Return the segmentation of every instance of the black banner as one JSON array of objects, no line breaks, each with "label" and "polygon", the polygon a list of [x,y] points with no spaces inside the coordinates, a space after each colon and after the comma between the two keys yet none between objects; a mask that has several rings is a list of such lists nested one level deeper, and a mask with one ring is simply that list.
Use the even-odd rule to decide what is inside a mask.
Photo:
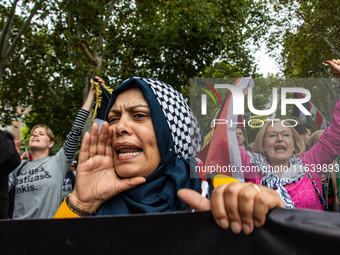
[{"label": "black banner", "polygon": [[338,213],[297,210],[275,209],[269,213],[265,225],[246,237],[243,233],[236,235],[229,230],[224,230],[218,227],[210,212],[165,214],[149,214],[125,216],[70,219],[24,220],[6,220],[0,221],[0,254],[161,254],[295,254],[320,254],[329,253],[338,254],[340,247],[340,217]]}]

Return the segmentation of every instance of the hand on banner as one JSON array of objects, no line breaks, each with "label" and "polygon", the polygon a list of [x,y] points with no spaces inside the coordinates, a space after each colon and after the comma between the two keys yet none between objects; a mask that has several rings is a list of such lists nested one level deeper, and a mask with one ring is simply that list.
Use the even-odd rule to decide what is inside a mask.
[{"label": "hand on banner", "polygon": [[118,178],[113,167],[112,148],[112,142],[113,130],[109,128],[109,124],[104,121],[99,135],[98,132],[99,128],[97,123],[94,123],[90,133],[85,134],[80,151],[77,169],[77,175],[75,187],[69,198],[72,203],[81,209],[90,212],[96,211],[101,204],[105,201],[123,191],[134,187],[146,181],[145,178],[141,177],[126,178],[122,179]]},{"label": "hand on banner", "polygon": [[339,76],[340,76],[340,59],[334,59],[331,61],[326,61],[326,63],[330,65],[331,68],[330,69],[333,73]]},{"label": "hand on banner", "polygon": [[203,198],[198,192],[188,189],[183,189],[179,190],[178,195],[181,199],[194,209],[198,211],[211,210],[217,224],[222,228],[227,229],[230,227],[232,231],[236,234],[240,233],[243,229],[244,234],[248,235],[253,231],[254,227],[261,227],[265,222],[266,215],[268,211],[276,207],[280,207],[284,208],[284,203],[275,191],[263,186],[259,186],[252,183],[241,183],[235,182],[229,184],[221,185],[214,189],[211,196],[211,202],[207,198]]}]

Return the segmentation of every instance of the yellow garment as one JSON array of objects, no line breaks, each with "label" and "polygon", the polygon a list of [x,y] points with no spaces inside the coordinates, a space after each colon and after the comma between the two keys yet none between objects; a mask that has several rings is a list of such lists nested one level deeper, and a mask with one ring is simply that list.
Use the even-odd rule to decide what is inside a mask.
[{"label": "yellow garment", "polygon": [[[58,218],[79,218],[76,214],[72,212],[66,204],[66,199],[64,199],[62,203],[53,217],[53,218],[57,219]],[[239,182],[238,180],[229,176],[224,175],[220,174],[216,174],[213,178],[213,187],[215,188],[220,185],[224,184],[228,184],[232,182]]]},{"label": "yellow garment", "polygon": [[66,204],[66,199],[64,199],[62,203],[53,217],[54,218],[79,218],[76,214],[72,212]]},{"label": "yellow garment", "polygon": [[213,187],[214,188],[215,188],[223,184],[229,184],[233,182],[239,182],[238,180],[232,177],[220,174],[216,174],[216,176],[215,174],[212,181]]}]

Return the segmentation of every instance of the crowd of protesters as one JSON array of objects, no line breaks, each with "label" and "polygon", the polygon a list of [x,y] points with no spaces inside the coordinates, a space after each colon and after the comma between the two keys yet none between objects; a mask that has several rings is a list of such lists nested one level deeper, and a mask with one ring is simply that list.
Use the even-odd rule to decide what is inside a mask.
[{"label": "crowd of protesters", "polygon": [[50,156],[53,147],[55,143],[55,138],[51,129],[45,125],[37,125],[32,128],[30,132],[29,145],[31,160],[22,160],[19,166],[12,169],[9,179],[9,205],[10,209],[8,213],[9,217],[16,219],[27,219],[52,218],[61,203],[64,178],[73,160],[77,149],[79,138],[96,96],[94,86],[92,86],[84,104],[78,113],[62,148],[54,156]]},{"label": "crowd of protesters", "polygon": [[[166,83],[152,79],[142,78],[130,78],[114,90],[106,114],[106,120],[100,130],[97,124],[93,125],[90,133],[86,133],[83,139],[78,161],[73,161],[81,131],[95,99],[95,88],[92,84],[87,100],[78,114],[64,145],[54,157],[50,155],[54,142],[53,132],[45,125],[38,125],[31,130],[29,144],[32,160],[21,159],[14,143],[0,132],[1,145],[0,151],[1,177],[1,218],[25,219],[76,217],[84,216],[166,212],[189,210],[211,210],[218,226],[226,229],[230,227],[235,234],[242,231],[246,234],[263,225],[268,210],[278,207],[323,210],[330,204],[324,201],[323,193],[329,193],[329,175],[323,178],[316,172],[309,172],[307,168],[312,165],[332,165],[340,152],[340,101],[334,106],[332,123],[325,132],[312,134],[310,126],[301,125],[295,129],[281,125],[277,122],[263,126],[257,135],[252,149],[244,145],[245,137],[244,130],[237,128],[237,137],[241,152],[242,164],[255,166],[259,169],[278,167],[290,171],[262,171],[245,175],[246,183],[235,182],[218,186],[212,191],[210,200],[202,195],[202,182],[200,178],[191,178],[193,167],[189,160],[199,152],[191,149],[190,143],[200,144],[202,139],[200,132],[196,132],[197,136],[193,137],[185,131],[190,123],[199,131],[199,126],[183,96]],[[340,75],[340,60],[326,61],[336,75]],[[332,207],[334,211],[338,211],[338,200]],[[333,198],[338,195],[338,190],[332,190]],[[169,103],[168,94],[172,99],[175,103]],[[101,78],[96,77],[101,84],[105,84]],[[77,167],[76,179],[74,172]],[[9,199],[11,191],[13,198]]]}]

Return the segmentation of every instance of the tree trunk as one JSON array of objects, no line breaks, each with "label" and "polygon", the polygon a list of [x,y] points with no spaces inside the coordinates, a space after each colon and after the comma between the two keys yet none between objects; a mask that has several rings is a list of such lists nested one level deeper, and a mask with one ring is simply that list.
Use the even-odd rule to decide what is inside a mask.
[{"label": "tree trunk", "polygon": [[[84,85],[83,94],[83,104],[86,100],[90,89],[90,80],[92,76],[88,75],[90,76],[83,75],[83,76],[82,80]],[[82,133],[82,137],[84,136],[86,132],[90,132],[92,125],[93,108],[91,108],[90,113],[86,122],[85,123]]]}]

